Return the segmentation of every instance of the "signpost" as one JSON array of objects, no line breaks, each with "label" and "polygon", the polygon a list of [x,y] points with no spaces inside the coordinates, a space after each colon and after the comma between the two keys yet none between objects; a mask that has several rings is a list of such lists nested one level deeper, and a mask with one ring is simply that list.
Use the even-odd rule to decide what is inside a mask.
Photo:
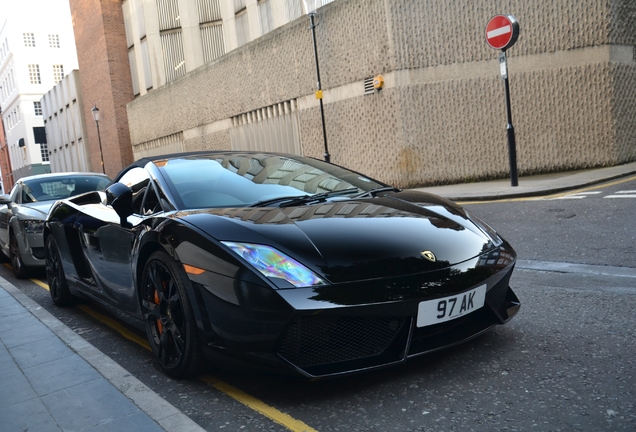
[{"label": "signpost", "polygon": [[515,187],[518,186],[518,179],[516,159],[516,145],[514,129],[512,119],[508,79],[506,50],[512,46],[517,40],[519,33],[519,24],[513,15],[496,15],[489,20],[485,30],[485,35],[486,41],[491,48],[501,50],[499,57],[500,69],[500,74],[505,86],[506,107],[507,113],[507,131],[510,171],[511,186]]}]

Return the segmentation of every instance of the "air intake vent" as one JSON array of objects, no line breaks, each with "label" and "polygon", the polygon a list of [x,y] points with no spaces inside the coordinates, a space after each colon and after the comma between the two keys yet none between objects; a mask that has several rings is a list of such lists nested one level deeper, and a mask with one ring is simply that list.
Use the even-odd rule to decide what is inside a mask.
[{"label": "air intake vent", "polygon": [[369,95],[374,93],[374,77],[364,78],[364,95]]}]

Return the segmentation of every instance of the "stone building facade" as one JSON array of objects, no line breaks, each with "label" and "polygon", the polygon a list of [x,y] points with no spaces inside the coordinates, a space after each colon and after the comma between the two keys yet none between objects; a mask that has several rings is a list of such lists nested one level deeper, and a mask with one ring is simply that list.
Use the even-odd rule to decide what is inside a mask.
[{"label": "stone building facade", "polygon": [[[504,0],[460,0],[452,2],[433,0],[336,0],[318,10],[316,33],[325,106],[326,127],[331,161],[401,187],[409,187],[503,177],[508,175],[504,85],[499,76],[498,53],[486,44],[483,31],[490,17],[502,13],[515,15],[522,31],[516,45],[508,50],[509,77],[520,175],[622,164],[636,159],[636,3],[631,0],[538,0],[531,2]],[[134,99],[127,107],[133,156],[181,151],[252,148],[245,127],[263,125],[283,114],[297,124],[297,152],[321,159],[324,150],[318,100],[314,98],[316,79],[309,19],[304,15],[180,77]],[[369,90],[370,79],[379,75],[385,80],[382,90]],[[267,135],[272,128],[264,127],[255,132]]]}]

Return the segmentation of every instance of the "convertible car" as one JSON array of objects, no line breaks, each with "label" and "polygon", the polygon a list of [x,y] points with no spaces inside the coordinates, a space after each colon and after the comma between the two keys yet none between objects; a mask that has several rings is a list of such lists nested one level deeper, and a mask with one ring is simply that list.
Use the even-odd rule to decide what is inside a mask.
[{"label": "convertible car", "polygon": [[111,179],[105,175],[94,173],[77,173],[59,173],[35,175],[21,178],[14,185],[9,195],[0,195],[0,251],[11,260],[12,268],[16,277],[23,278],[29,277],[33,268],[43,268],[45,263],[42,232],[47,214],[50,208],[56,200],[91,191],[102,190],[110,183]]},{"label": "convertible car", "polygon": [[121,172],[105,192],[95,192],[57,202],[51,210],[44,230],[47,277],[54,304],[67,306],[75,296],[83,296],[117,311],[120,316],[144,329],[159,366],[172,377],[194,375],[207,357],[218,351],[314,378],[368,370],[403,363],[407,358],[459,344],[513,318],[521,304],[508,284],[517,257],[510,245],[485,223],[454,203],[434,195],[398,189],[336,165],[300,156],[243,152],[212,152],[174,155],[139,160]]}]

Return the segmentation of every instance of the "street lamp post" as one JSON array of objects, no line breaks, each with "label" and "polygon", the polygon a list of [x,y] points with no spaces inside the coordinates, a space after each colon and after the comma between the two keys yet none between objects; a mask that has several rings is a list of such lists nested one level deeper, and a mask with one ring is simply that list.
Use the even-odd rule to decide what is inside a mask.
[{"label": "street lamp post", "polygon": [[96,105],[91,109],[91,111],[96,124],[97,129],[99,146],[101,163],[102,171],[105,174],[104,162],[103,155],[101,139],[100,131],[99,126],[100,112]]},{"label": "street lamp post", "polygon": [[330,162],[330,155],[328,149],[323,102],[323,95],[321,85],[319,63],[316,40],[315,28],[318,24],[315,24],[316,7],[317,0],[303,0],[306,11],[310,19],[310,28],[312,32],[312,36],[317,78],[317,85],[316,98],[319,99],[323,135],[324,149],[324,158],[326,162]]}]

